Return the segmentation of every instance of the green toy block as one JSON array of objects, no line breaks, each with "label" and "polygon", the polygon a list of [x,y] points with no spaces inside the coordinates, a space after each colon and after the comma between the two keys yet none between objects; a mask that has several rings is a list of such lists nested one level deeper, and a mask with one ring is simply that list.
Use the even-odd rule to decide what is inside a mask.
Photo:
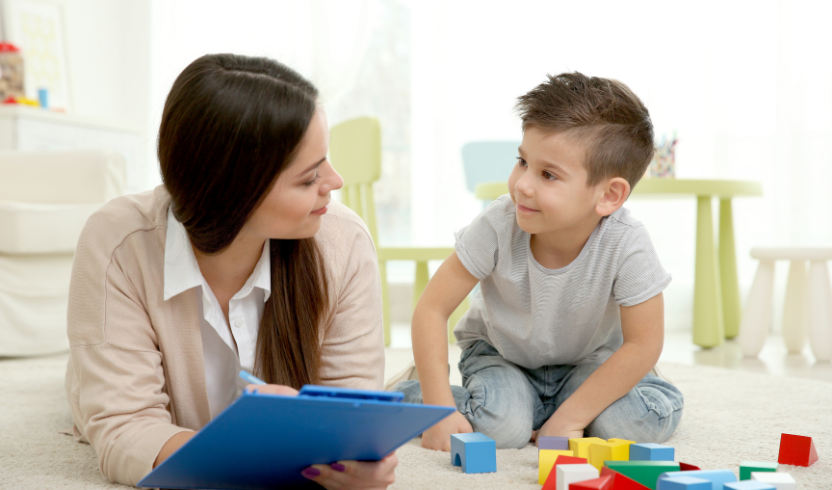
[{"label": "green toy block", "polygon": [[656,490],[657,486],[657,480],[662,473],[669,472],[680,471],[680,464],[667,461],[606,461],[605,465],[609,468],[622,474],[646,486],[652,490]]},{"label": "green toy block", "polygon": [[778,469],[778,463],[774,462],[745,461],[740,464],[739,479],[740,481],[745,480],[751,480],[751,472],[776,472]]}]

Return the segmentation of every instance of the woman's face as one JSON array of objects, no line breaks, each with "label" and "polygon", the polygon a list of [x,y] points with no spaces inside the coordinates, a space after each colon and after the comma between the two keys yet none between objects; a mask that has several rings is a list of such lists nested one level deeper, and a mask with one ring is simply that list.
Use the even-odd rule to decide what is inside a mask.
[{"label": "woman's face", "polygon": [[247,223],[244,230],[260,238],[289,239],[299,239],[312,237],[320,228],[322,216],[327,212],[327,205],[330,201],[330,191],[343,187],[343,180],[327,159],[329,136],[326,117],[322,110],[317,110],[298,149],[292,162],[279,176],[272,189]]}]

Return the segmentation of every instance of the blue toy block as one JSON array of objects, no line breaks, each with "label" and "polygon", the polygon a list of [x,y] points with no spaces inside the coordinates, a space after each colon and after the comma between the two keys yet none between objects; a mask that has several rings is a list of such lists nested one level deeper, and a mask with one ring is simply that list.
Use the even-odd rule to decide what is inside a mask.
[{"label": "blue toy block", "polygon": [[664,481],[668,479],[675,478],[683,476],[697,478],[709,481],[712,485],[712,490],[724,490],[723,487],[725,483],[737,482],[737,478],[733,471],[726,469],[718,470],[707,470],[685,471],[667,472],[660,475],[657,484],[657,490],[666,490],[664,486]]},{"label": "blue toy block", "polygon": [[675,451],[673,447],[651,443],[642,443],[638,444],[630,444],[630,461],[674,461],[674,453]]},{"label": "blue toy block", "polygon": [[545,449],[550,450],[569,450],[569,437],[543,436],[539,436],[537,440],[538,449],[541,450]]},{"label": "blue toy block", "polygon": [[758,481],[752,480],[745,480],[738,482],[727,483],[723,486],[725,490],[776,490],[776,487],[770,484]]},{"label": "blue toy block", "polygon": [[461,466],[464,473],[483,473],[496,472],[496,444],[494,440],[480,433],[451,434],[451,464],[455,466]]},{"label": "blue toy block", "polygon": [[680,476],[661,480],[661,490],[712,490],[712,482],[701,478],[686,476]]}]

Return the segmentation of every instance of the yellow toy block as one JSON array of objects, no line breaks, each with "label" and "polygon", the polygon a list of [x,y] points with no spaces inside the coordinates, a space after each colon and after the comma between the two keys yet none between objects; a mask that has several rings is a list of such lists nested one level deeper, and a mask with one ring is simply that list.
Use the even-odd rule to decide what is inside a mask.
[{"label": "yellow toy block", "polygon": [[586,438],[581,438],[569,439],[569,449],[573,451],[575,457],[580,457],[589,460],[589,449],[590,445],[594,442],[607,442],[597,437],[588,437]]},{"label": "yellow toy block", "polygon": [[564,455],[567,456],[573,456],[573,451],[569,450],[552,450],[542,449],[538,451],[539,461],[539,484],[544,484],[550,473],[558,456]]},{"label": "yellow toy block", "polygon": [[626,461],[630,459],[629,453],[629,449],[631,444],[635,444],[638,442],[622,439],[616,438],[615,438],[608,439],[608,442],[613,443],[623,443],[626,445],[626,449],[624,453],[624,455],[625,455],[623,460]]},{"label": "yellow toy block", "polygon": [[606,442],[593,442],[589,448],[589,463],[600,471],[604,466],[604,461],[629,461],[629,450],[630,444],[634,444],[636,441],[631,441],[619,439],[610,439]]}]

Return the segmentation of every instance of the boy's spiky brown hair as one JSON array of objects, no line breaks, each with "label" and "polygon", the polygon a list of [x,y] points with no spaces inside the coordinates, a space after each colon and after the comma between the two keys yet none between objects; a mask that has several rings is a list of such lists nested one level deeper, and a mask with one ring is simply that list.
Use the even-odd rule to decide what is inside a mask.
[{"label": "boy's spiky brown hair", "polygon": [[644,174],[652,158],[654,150],[653,128],[648,110],[637,96],[624,84],[615,80],[586,76],[575,71],[554,76],[549,75],[547,80],[519,98],[516,106],[525,130],[530,126],[553,132],[567,132],[586,143],[585,167],[588,173],[587,186],[593,186],[610,177],[622,177],[628,181],[632,189]]}]

